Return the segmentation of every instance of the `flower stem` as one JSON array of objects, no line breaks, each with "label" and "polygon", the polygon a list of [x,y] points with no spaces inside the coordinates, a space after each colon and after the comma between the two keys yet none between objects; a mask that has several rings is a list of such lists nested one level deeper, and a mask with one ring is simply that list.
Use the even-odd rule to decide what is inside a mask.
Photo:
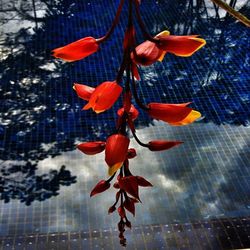
[{"label": "flower stem", "polygon": [[119,5],[114,19],[112,24],[110,28],[106,34],[106,35],[98,39],[96,39],[97,43],[101,43],[107,40],[112,34],[115,28],[118,23],[122,9],[124,4],[124,0],[121,0]]},{"label": "flower stem", "polygon": [[159,39],[155,38],[150,35],[146,29],[146,28],[142,19],[141,14],[140,16],[139,4],[137,0],[134,0],[136,13],[137,20],[143,34],[145,38],[146,39],[152,42],[157,43],[159,42]]},{"label": "flower stem", "polygon": [[149,145],[144,143],[140,141],[136,134],[132,129],[131,131],[134,137],[138,144],[144,147],[147,147],[148,149]]},{"label": "flower stem", "polygon": [[137,104],[138,104],[138,106],[144,110],[148,111],[149,109],[149,107],[143,104],[138,96],[137,89],[136,91],[136,86],[134,78],[133,71],[132,72],[132,85],[133,95]]}]

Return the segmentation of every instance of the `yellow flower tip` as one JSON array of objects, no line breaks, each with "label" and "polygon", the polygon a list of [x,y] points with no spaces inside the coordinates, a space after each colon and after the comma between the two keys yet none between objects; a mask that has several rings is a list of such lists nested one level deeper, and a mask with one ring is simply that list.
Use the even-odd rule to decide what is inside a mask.
[{"label": "yellow flower tip", "polygon": [[118,162],[120,163],[117,163],[110,167],[109,168],[108,172],[109,176],[112,176],[116,171],[122,167],[123,162]]},{"label": "yellow flower tip", "polygon": [[76,91],[76,88],[74,84],[72,88],[74,88],[72,89]]},{"label": "yellow flower tip", "polygon": [[189,114],[188,116],[187,116],[182,120],[178,122],[174,123],[169,123],[170,125],[175,126],[180,126],[187,125],[192,123],[201,117],[201,113],[195,110],[192,110]]},{"label": "yellow flower tip", "polygon": [[162,36],[166,36],[170,35],[170,32],[168,30],[164,30],[166,31],[163,31],[156,35],[158,36],[155,37]]},{"label": "yellow flower tip", "polygon": [[93,109],[93,111],[97,114],[104,112],[106,110],[97,110]]}]

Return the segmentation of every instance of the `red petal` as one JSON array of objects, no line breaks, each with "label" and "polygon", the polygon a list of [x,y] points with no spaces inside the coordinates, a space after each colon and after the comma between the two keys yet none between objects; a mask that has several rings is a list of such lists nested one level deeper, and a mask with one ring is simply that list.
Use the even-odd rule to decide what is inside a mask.
[{"label": "red petal", "polygon": [[99,193],[103,192],[108,189],[109,189],[110,185],[110,183],[104,180],[101,180],[93,189],[91,192],[90,197],[91,197]]},{"label": "red petal", "polygon": [[96,112],[99,113],[111,108],[116,101],[120,95],[122,91],[122,87],[119,85],[114,81],[115,82],[104,82],[98,86],[92,94],[89,100],[89,102],[83,109],[85,110],[91,108]]},{"label": "red petal", "polygon": [[198,36],[179,36],[169,35],[167,36],[159,36],[161,42],[158,46],[159,48],[163,50],[174,54],[178,56],[190,56],[195,52],[206,44],[206,40],[196,37]]},{"label": "red petal", "polygon": [[124,162],[126,158],[129,144],[130,140],[125,136],[121,134],[116,134],[109,136],[106,142],[105,156],[105,160],[106,162],[110,167],[120,162]]},{"label": "red petal", "polygon": [[75,83],[74,86],[74,88],[78,96],[82,99],[88,101],[90,98],[92,93],[94,92],[95,88],[90,87],[86,85],[80,84]]},{"label": "red petal", "polygon": [[135,52],[132,52],[131,54],[131,58],[135,64],[147,66],[152,64],[158,60],[158,59],[162,54],[162,50],[157,47],[156,44],[150,41],[146,41],[136,47]]},{"label": "red petal", "polygon": [[151,141],[148,143],[149,147],[148,148],[152,151],[158,151],[167,150],[173,147],[183,143],[184,142],[176,141],[171,141],[161,140],[157,140],[155,141]]},{"label": "red petal", "polygon": [[123,204],[125,208],[135,216],[135,208],[134,201],[128,197],[124,202]]},{"label": "red petal", "polygon": [[[139,111],[133,106],[135,105],[131,105],[130,108],[129,112],[128,113],[132,120],[134,120],[138,117],[139,113]],[[124,108],[122,108],[117,111],[118,116],[121,116],[119,117],[123,116],[124,112]]]},{"label": "red petal", "polygon": [[95,38],[91,37],[86,37],[69,44],[63,47],[57,48],[52,51],[54,57],[63,59],[70,62],[72,61],[76,61],[84,58],[94,53],[98,50],[99,46]]},{"label": "red petal", "polygon": [[172,123],[180,121],[187,117],[190,112],[192,111],[192,108],[186,107],[187,104],[186,103],[182,104],[173,104],[155,103],[151,103],[147,106],[149,107],[149,111],[148,112],[151,117],[157,119],[167,122]]},{"label": "red petal", "polygon": [[149,187],[154,186],[152,184],[142,177],[140,176],[136,176],[137,182],[139,186],[145,187]]},{"label": "red petal", "polygon": [[105,145],[106,143],[101,141],[98,141],[94,142],[90,142],[82,143],[78,145],[77,146],[78,149],[84,153],[88,155],[94,155],[101,152],[105,149]]},{"label": "red petal", "polygon": [[139,197],[139,193],[137,180],[135,176],[130,176],[126,177],[123,177],[119,179],[119,184],[121,189],[122,189],[137,199],[140,200]]}]

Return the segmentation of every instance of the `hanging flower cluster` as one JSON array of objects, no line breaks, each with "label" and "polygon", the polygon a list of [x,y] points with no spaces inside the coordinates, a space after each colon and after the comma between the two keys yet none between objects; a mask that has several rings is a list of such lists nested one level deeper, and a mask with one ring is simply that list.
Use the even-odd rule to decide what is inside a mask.
[{"label": "hanging flower cluster", "polygon": [[[99,181],[89,195],[92,196],[99,194],[110,188],[112,181],[118,171],[116,182],[112,185],[117,191],[114,204],[108,209],[108,213],[112,213],[117,210],[121,220],[118,224],[120,242],[124,247],[126,244],[126,240],[124,236],[125,228],[131,228],[131,223],[128,219],[127,212],[135,215],[135,207],[136,203],[140,202],[139,191],[139,187],[149,187],[153,185],[141,176],[135,176],[130,172],[129,165],[129,160],[133,159],[136,155],[136,150],[129,147],[130,141],[128,134],[130,130],[138,144],[152,151],[158,151],[167,150],[182,143],[181,141],[153,140],[147,143],[141,142],[137,136],[134,121],[138,118],[139,112],[132,103],[133,97],[136,104],[150,116],[155,119],[164,121],[173,126],[187,125],[193,122],[199,118],[201,114],[189,107],[190,103],[168,104],[170,103],[152,103],[146,104],[142,103],[137,93],[136,81],[140,81],[139,66],[148,66],[158,61],[162,61],[168,52],[177,56],[185,57],[190,56],[206,44],[205,40],[200,38],[196,35],[181,36],[171,35],[168,31],[164,31],[153,37],[147,32],[139,11],[140,0],[126,0],[128,3],[128,21],[127,28],[124,35],[123,50],[123,59],[116,77],[113,81],[106,81],[94,88],[86,85],[75,83],[73,87],[78,97],[87,102],[82,110],[92,109],[95,113],[100,113],[110,109],[120,96],[123,95],[123,105],[117,112],[118,118],[116,124],[116,132],[108,137],[105,141],[83,142],[76,147],[86,155],[95,155],[105,150],[105,158],[108,168],[109,179]],[[53,55],[57,58],[70,62],[80,60],[98,51],[101,45],[110,37],[119,21],[119,18],[124,5],[125,0],[121,0],[114,20],[111,27],[105,36],[97,39],[90,37],[84,38],[62,47],[53,50]],[[146,40],[137,46],[136,42],[136,33],[134,27],[134,11],[139,26]],[[122,85],[124,72],[126,73],[126,79]]]}]

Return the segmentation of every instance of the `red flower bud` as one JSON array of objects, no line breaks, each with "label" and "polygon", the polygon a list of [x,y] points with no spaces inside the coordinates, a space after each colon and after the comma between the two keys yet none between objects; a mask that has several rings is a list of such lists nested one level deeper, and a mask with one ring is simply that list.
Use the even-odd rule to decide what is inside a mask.
[{"label": "red flower bud", "polygon": [[108,211],[108,215],[109,214],[113,213],[116,209],[116,207],[115,206],[111,206]]},{"label": "red flower bud", "polygon": [[146,187],[152,187],[153,185],[145,179],[144,178],[140,176],[136,176],[137,182],[139,186]]},{"label": "red flower bud", "polygon": [[94,142],[90,142],[82,143],[78,145],[77,146],[78,149],[84,153],[88,155],[94,155],[101,152],[105,149],[105,145],[106,143],[101,141],[98,141]]},{"label": "red flower bud", "polygon": [[119,182],[115,182],[113,185],[114,188],[119,189],[120,187],[118,183]]},{"label": "red flower bud", "polygon": [[140,200],[139,195],[138,185],[137,180],[135,176],[126,176],[128,177],[123,177],[119,179],[119,184],[121,189],[122,189],[137,199]]},{"label": "red flower bud", "polygon": [[125,225],[125,224],[123,220],[120,220],[119,224],[118,222],[118,228],[119,232],[124,232],[125,230],[124,231]]},{"label": "red flower bud", "polygon": [[120,206],[118,209],[118,212],[121,218],[124,218],[126,215],[125,209],[124,208]]},{"label": "red flower bud", "polygon": [[152,151],[158,151],[167,150],[173,147],[183,143],[184,142],[176,141],[171,141],[161,140],[157,140],[155,141],[150,141],[148,144],[148,148]]},{"label": "red flower bud", "polygon": [[135,149],[134,148],[131,148],[128,150],[127,157],[129,159],[135,158],[137,154]]},{"label": "red flower bud", "polygon": [[101,181],[97,183],[97,184],[93,189],[90,194],[90,198],[91,197],[99,193],[101,193],[107,190],[108,188],[109,190],[110,184],[110,183],[104,180],[101,180]]}]

